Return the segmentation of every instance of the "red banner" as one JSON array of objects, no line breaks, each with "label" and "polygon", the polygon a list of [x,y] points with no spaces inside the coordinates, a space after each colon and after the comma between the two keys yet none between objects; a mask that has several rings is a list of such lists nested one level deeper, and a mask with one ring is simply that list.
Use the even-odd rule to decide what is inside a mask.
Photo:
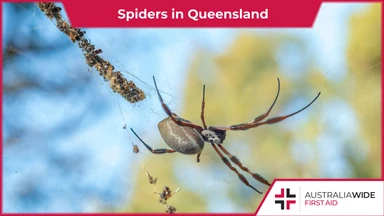
[{"label": "red banner", "polygon": [[191,1],[169,0],[158,1],[140,0],[131,1],[117,0],[112,0],[105,2],[87,1],[63,1],[67,13],[71,23],[75,27],[81,28],[88,27],[312,27],[320,7],[322,1],[316,0],[307,1],[297,0],[288,1],[282,0],[273,0],[253,1],[247,0],[225,1],[217,1],[197,0]]}]

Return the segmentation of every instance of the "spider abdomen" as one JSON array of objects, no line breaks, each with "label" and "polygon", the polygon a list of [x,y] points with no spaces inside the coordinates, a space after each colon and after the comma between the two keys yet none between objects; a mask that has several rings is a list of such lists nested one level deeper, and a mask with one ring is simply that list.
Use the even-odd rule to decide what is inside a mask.
[{"label": "spider abdomen", "polygon": [[[198,154],[203,150],[204,146],[204,139],[197,130],[191,127],[185,126],[181,126],[176,123],[169,117],[168,117],[159,122],[158,127],[161,135],[166,144],[174,150],[180,153],[190,155]],[[184,120],[182,121],[189,122],[188,120]]]}]

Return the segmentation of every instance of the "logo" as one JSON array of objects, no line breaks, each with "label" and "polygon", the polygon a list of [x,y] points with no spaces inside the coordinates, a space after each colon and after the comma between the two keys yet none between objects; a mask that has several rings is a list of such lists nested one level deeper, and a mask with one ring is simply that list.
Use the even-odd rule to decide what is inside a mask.
[{"label": "logo", "polygon": [[281,194],[275,194],[275,198],[279,198],[275,200],[275,204],[280,204],[281,211],[282,210],[290,210],[291,204],[296,204],[296,194],[294,194],[290,192],[290,188],[281,188],[280,193]]}]

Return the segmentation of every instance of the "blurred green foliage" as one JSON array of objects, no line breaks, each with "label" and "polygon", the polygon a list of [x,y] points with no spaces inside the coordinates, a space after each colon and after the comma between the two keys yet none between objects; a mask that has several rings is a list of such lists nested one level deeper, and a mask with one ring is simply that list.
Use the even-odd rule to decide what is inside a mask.
[{"label": "blurred green foliage", "polygon": [[380,165],[381,163],[381,111],[382,107],[381,98],[381,69],[382,65],[381,58],[381,30],[382,26],[381,19],[381,4],[377,3],[361,12],[355,14],[351,17],[349,25],[350,29],[346,55],[347,57],[349,76],[354,85],[348,95],[352,106],[357,115],[360,126],[360,137],[365,140],[368,147],[368,155],[367,160],[359,161],[352,155],[345,154],[354,168],[355,177],[380,177],[381,169]]},{"label": "blurred green foliage", "polygon": [[[269,117],[284,115],[299,110],[310,102],[316,95],[318,91],[322,91],[322,95],[313,105],[303,112],[278,124],[262,126],[251,130],[235,132],[229,131],[224,144],[228,150],[241,159],[245,165],[271,181],[276,178],[328,177],[321,167],[325,166],[331,169],[333,165],[319,157],[321,137],[332,132],[329,124],[338,124],[339,118],[329,122],[322,120],[323,115],[335,112],[329,104],[336,100],[341,101],[352,107],[358,122],[358,133],[335,141],[343,143],[341,156],[346,162],[351,170],[335,177],[380,177],[381,144],[380,135],[381,106],[380,99],[381,71],[381,4],[374,4],[364,10],[356,12],[350,19],[347,46],[345,53],[347,61],[347,73],[344,80],[328,80],[314,62],[314,56],[303,39],[277,33],[265,34],[254,34],[245,31],[240,33],[224,53],[217,55],[201,49],[194,57],[185,82],[184,107],[180,116],[201,125],[200,115],[202,95],[202,86],[206,84],[206,103],[205,116],[208,125],[229,125],[247,122],[265,112],[272,103],[277,91],[277,76],[281,82],[280,96]],[[189,165],[201,170],[207,179],[226,179],[229,183],[224,185],[221,180],[217,180],[218,188],[212,189],[212,193],[219,191],[243,208],[243,212],[254,212],[262,197],[242,184],[234,173],[226,167],[207,143],[199,164],[195,163],[195,158],[182,155],[162,156],[148,156],[144,162],[152,175],[159,178],[156,188],[160,191],[164,184],[174,189],[181,187],[182,191],[173,197],[169,203],[177,208],[178,212],[208,212],[208,198],[200,195],[198,186],[195,190],[188,190],[186,186],[190,182],[180,182],[174,167],[182,160],[190,161]],[[146,212],[164,212],[164,207],[156,201],[156,197],[143,169],[137,171],[137,182],[133,199],[129,201],[128,207],[123,211]],[[286,47],[299,53],[298,71],[299,75],[292,75],[279,65],[280,58],[289,58],[290,52],[283,52]],[[266,191],[266,187],[257,183],[247,176],[251,183],[261,190]],[[194,179],[195,176],[188,176],[190,181],[205,184],[204,179]],[[368,149],[367,156],[363,157],[361,149]]]}]

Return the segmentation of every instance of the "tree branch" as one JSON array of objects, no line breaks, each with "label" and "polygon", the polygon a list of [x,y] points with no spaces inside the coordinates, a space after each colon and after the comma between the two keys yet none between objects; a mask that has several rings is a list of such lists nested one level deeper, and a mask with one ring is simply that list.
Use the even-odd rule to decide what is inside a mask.
[{"label": "tree branch", "polygon": [[56,21],[56,27],[61,31],[67,35],[74,43],[77,42],[78,46],[81,48],[86,60],[86,62],[90,67],[94,67],[104,79],[109,81],[111,89],[122,96],[131,103],[135,103],[144,100],[146,97],[144,93],[141,89],[137,87],[133,81],[128,81],[123,75],[120,71],[114,71],[114,66],[109,62],[100,57],[99,55],[103,51],[100,49],[96,49],[94,45],[89,42],[89,40],[84,37],[86,31],[82,31],[79,29],[73,28],[70,24],[64,21],[60,13],[61,8],[50,2],[41,2],[37,4],[44,13],[49,19]]}]

